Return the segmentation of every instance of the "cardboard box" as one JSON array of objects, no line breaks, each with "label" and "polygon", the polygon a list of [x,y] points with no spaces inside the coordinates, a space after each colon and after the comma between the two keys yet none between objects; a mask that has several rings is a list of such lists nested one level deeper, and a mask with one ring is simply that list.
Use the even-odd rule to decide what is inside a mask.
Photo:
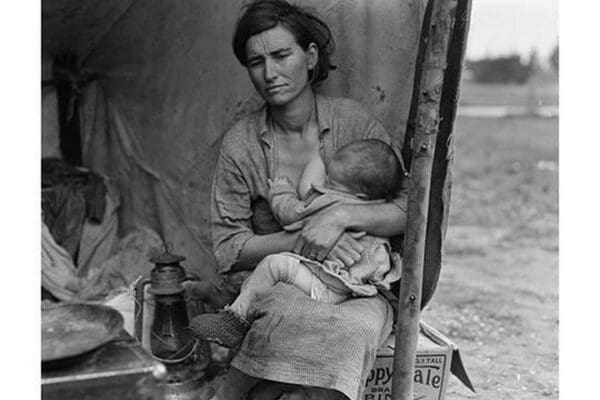
[{"label": "cardboard box", "polygon": [[[420,326],[414,375],[414,400],[443,400],[447,384],[450,374],[453,352],[457,347],[442,334],[421,321]],[[392,334],[378,351],[377,357],[366,383],[364,393],[364,400],[391,400],[394,349],[396,337]]]}]

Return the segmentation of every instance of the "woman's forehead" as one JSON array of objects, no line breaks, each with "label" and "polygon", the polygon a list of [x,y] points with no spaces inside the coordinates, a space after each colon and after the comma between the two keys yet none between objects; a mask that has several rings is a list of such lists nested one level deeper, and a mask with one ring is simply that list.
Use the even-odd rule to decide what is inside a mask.
[{"label": "woman's forehead", "polygon": [[299,47],[293,34],[287,29],[280,25],[278,25],[273,28],[262,32],[249,38],[246,44],[246,52],[248,56],[269,54],[275,52],[288,48]]}]

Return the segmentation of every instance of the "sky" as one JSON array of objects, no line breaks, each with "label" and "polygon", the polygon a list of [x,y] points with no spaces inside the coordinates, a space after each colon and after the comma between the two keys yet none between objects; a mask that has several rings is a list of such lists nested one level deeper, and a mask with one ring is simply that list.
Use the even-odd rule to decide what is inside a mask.
[{"label": "sky", "polygon": [[551,53],[558,41],[558,0],[472,0],[471,24],[466,55],[468,59],[476,59],[488,56],[497,56],[516,53],[528,58],[532,48],[536,48],[541,60],[546,60]]}]

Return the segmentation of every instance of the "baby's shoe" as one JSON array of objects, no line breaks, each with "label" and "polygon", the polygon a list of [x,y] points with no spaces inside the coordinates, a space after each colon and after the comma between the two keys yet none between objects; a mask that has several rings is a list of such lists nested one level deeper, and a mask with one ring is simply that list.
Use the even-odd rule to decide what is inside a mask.
[{"label": "baby's shoe", "polygon": [[202,314],[194,318],[190,324],[190,328],[193,334],[201,339],[217,343],[225,347],[232,348],[240,344],[250,327],[250,323],[240,315],[228,309],[226,309],[214,314]]}]

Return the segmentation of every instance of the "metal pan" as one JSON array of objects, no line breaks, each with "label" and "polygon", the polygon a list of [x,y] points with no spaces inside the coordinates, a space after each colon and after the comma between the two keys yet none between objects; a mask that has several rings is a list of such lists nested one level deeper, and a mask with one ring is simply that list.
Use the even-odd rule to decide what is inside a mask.
[{"label": "metal pan", "polygon": [[45,363],[73,357],[93,350],[114,339],[123,329],[123,319],[119,312],[110,307],[96,304],[67,303],[50,306],[42,309],[41,335],[42,339],[42,362]]}]

